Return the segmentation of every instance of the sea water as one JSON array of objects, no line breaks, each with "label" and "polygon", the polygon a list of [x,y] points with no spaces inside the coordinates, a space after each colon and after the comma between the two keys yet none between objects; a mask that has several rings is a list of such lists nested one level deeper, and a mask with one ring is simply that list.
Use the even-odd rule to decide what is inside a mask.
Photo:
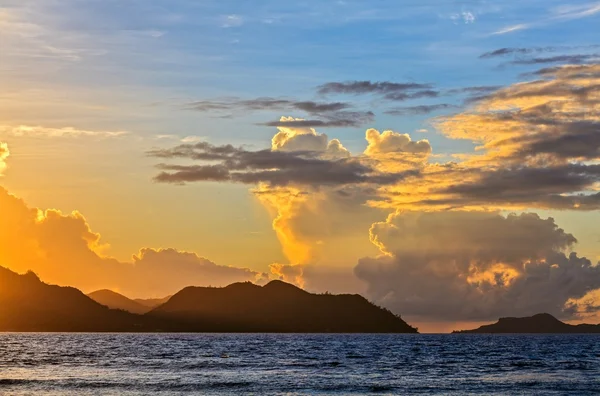
[{"label": "sea water", "polygon": [[540,394],[600,394],[600,335],[311,335],[289,334],[28,334],[0,333],[0,395],[111,395],[246,394]]}]

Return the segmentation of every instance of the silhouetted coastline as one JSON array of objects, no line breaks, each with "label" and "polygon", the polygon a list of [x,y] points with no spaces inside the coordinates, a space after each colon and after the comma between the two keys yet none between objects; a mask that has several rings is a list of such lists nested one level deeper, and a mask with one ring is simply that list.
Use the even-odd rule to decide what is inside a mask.
[{"label": "silhouetted coastline", "polygon": [[0,331],[29,332],[198,332],[333,333],[417,333],[417,330],[389,311],[374,305],[359,295],[348,295],[312,294],[294,286],[280,281],[274,281],[262,287],[249,283],[236,283],[223,288],[188,287],[173,296],[163,304],[143,315],[131,313],[124,310],[112,309],[95,301],[75,288],[44,284],[32,271],[22,276],[0,266]]}]

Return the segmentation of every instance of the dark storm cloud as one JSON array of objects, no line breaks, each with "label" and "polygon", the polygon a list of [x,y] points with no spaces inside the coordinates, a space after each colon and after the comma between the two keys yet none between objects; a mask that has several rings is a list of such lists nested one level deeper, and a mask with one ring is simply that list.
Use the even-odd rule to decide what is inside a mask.
[{"label": "dark storm cloud", "polygon": [[160,158],[181,158],[211,162],[218,162],[217,164],[181,165],[159,164],[158,169],[162,171],[153,179],[158,182],[180,184],[191,182],[211,181],[250,184],[266,183],[273,186],[301,185],[316,188],[323,186],[330,186],[369,183],[386,185],[395,183],[408,176],[415,176],[419,172],[382,173],[353,159],[327,159],[319,158],[319,153],[307,151],[286,152],[269,150],[249,151],[229,145],[223,146],[215,146],[204,142],[192,145],[181,145],[171,149],[151,150],[148,155]]},{"label": "dark storm cloud", "polygon": [[401,116],[430,114],[437,111],[455,108],[456,106],[449,104],[436,104],[434,105],[423,105],[407,107],[403,107],[391,109],[384,112],[385,114]]}]

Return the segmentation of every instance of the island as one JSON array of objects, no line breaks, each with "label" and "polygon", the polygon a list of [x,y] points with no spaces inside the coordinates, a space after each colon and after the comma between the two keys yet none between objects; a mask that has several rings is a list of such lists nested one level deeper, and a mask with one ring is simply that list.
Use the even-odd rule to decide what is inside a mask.
[{"label": "island", "polygon": [[470,330],[455,331],[454,333],[461,334],[557,334],[573,334],[600,333],[600,325],[585,324],[571,325],[563,322],[548,313],[543,313],[528,317],[517,318],[513,317],[500,318],[497,323],[482,326],[476,329]]}]

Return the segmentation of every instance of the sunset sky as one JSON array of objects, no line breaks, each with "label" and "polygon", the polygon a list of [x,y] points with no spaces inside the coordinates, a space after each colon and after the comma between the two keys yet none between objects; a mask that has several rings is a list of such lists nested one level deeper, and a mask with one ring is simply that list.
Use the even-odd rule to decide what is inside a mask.
[{"label": "sunset sky", "polygon": [[77,287],[86,292],[107,288],[132,297],[164,297],[192,284],[220,286],[239,281],[287,280],[313,292],[360,293],[426,331],[445,331],[502,317],[549,312],[565,320],[599,322],[600,287],[600,1],[407,1],[309,0],[305,1],[85,0],[0,0],[0,265],[22,272],[32,269],[46,282]]}]

